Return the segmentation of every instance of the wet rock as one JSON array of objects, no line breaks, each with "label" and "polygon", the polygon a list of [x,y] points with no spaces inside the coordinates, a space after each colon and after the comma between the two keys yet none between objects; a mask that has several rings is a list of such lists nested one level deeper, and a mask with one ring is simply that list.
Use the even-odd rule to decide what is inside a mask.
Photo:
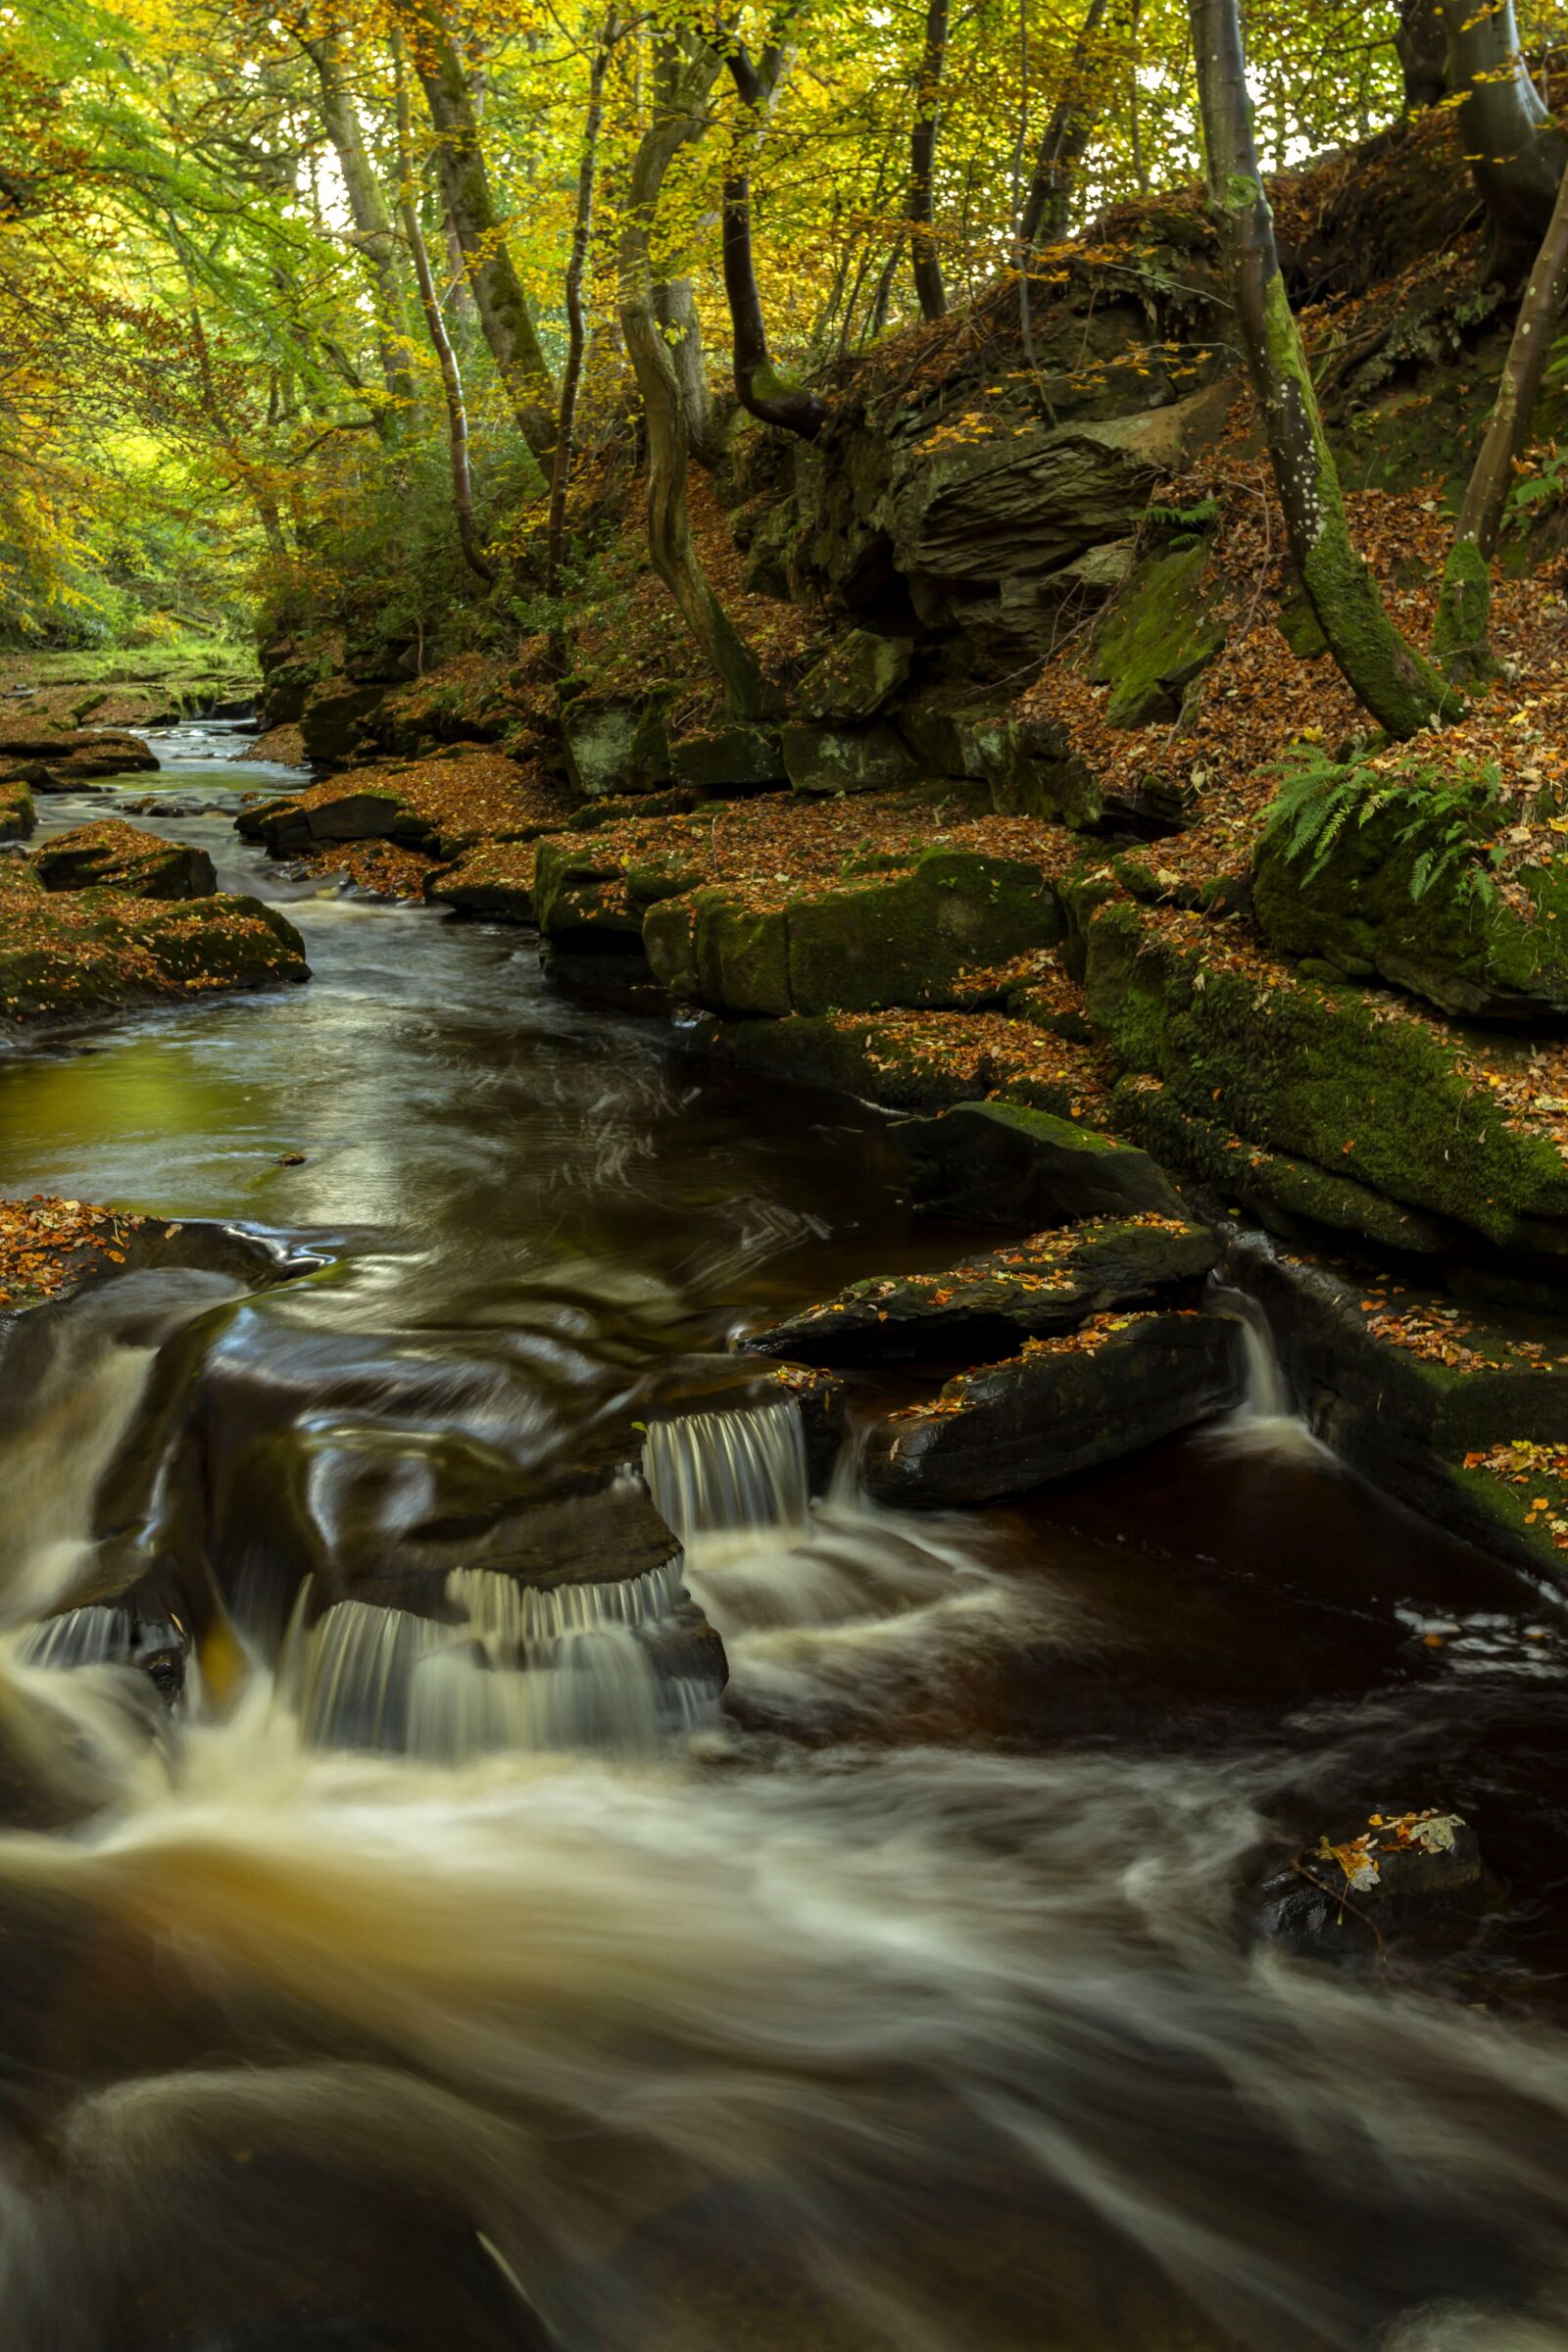
[{"label": "wet rock", "polygon": [[0,724],[0,773],[22,773],[35,792],[67,792],[81,782],[160,767],[158,759],[138,736],[117,730],[77,728],[74,729],[24,728]]},{"label": "wet rock", "polygon": [[532,925],[536,919],[534,889],[536,855],[530,844],[483,844],[447,868],[433,871],[424,878],[423,894],[427,902],[502,921]]},{"label": "wet rock", "polygon": [[755,724],[737,724],[681,739],[670,747],[670,773],[674,784],[704,794],[719,795],[775,788],[789,782],[777,728]]},{"label": "wet rock", "polygon": [[923,1356],[972,1357],[1009,1352],[1026,1337],[1074,1331],[1089,1315],[1132,1303],[1196,1304],[1221,1247],[1209,1230],[1153,1215],[1138,1220],[1100,1219],[1057,1234],[1040,1234],[935,1273],[863,1278],[833,1298],[746,1336],[745,1347],[820,1364],[862,1364]]},{"label": "wet rock", "polygon": [[[14,1022],[80,1017],[172,995],[229,988],[256,988],[307,980],[310,974],[299,934],[278,910],[254,898],[224,895],[175,902],[132,898],[102,888],[45,894],[29,875],[30,892],[21,920],[0,922],[0,999]],[[10,878],[0,877],[0,890],[13,897]]]},{"label": "wet rock", "polygon": [[1147,1152],[1055,1115],[1019,1104],[991,1101],[959,1103],[934,1119],[902,1121],[889,1132],[908,1170],[912,1204],[929,1213],[1033,1230],[1085,1217],[1152,1211],[1180,1217],[1181,1202],[1164,1172]]},{"label": "wet rock", "polygon": [[289,798],[262,803],[241,811],[235,826],[244,838],[264,841],[270,855],[283,858],[319,845],[395,839],[417,847],[433,847],[432,827],[395,792],[378,789],[330,791],[322,787],[322,798],[304,804]]},{"label": "wet rock", "polygon": [[904,739],[887,723],[876,722],[857,727],[796,723],[783,728],[781,742],[785,771],[793,790],[809,795],[831,795],[894,789],[916,782],[919,767]]},{"label": "wet rock", "polygon": [[1475,1831],[1458,1815],[1430,1808],[1420,1813],[1374,1813],[1325,1832],[1265,1885],[1261,1898],[1262,1934],[1308,1958],[1362,1964],[1404,1951],[1446,1951],[1464,1946],[1501,1891],[1485,1867]]},{"label": "wet rock", "polygon": [[1064,1338],[1030,1341],[1018,1355],[950,1381],[934,1401],[906,1408],[873,1424],[861,1453],[861,1477],[868,1493],[881,1501],[916,1508],[991,1502],[1121,1457],[1234,1407],[1242,1391],[1239,1334],[1235,1325],[1194,1312],[1107,1316]]},{"label": "wet rock", "polygon": [[744,1337],[735,1342],[735,1352],[724,1355],[695,1355],[676,1359],[652,1385],[647,1401],[652,1419],[723,1407],[765,1405],[783,1398],[794,1404],[805,1439],[810,1491],[819,1494],[828,1489],[847,1428],[845,1385],[830,1372],[808,1362],[778,1363],[768,1359],[783,1351]]},{"label": "wet rock", "polygon": [[123,821],[106,818],[51,837],[34,853],[33,865],[49,891],[76,891],[100,885],[137,898],[181,900],[212,896],[217,888],[216,873],[209,854],[197,846],[165,841]]}]

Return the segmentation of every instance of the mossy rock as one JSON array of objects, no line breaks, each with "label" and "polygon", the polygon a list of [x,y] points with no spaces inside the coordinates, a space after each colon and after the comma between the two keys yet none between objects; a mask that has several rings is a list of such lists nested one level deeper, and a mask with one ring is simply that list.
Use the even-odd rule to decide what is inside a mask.
[{"label": "mossy rock", "polygon": [[1206,543],[1199,543],[1149,559],[1137,566],[1097,631],[1090,679],[1111,689],[1105,711],[1108,726],[1132,728],[1179,719],[1186,691],[1223,648],[1226,633],[1207,606],[1200,590],[1211,553]]},{"label": "mossy rock", "polygon": [[739,723],[678,740],[670,746],[670,776],[675,785],[708,795],[757,791],[788,783],[778,729],[759,724]]},{"label": "mossy rock", "polygon": [[964,1024],[964,1035],[955,1041],[943,1035],[938,1052],[927,1051],[923,1037],[904,1021],[793,1014],[784,1020],[718,1022],[709,1034],[717,1055],[756,1076],[856,1097],[898,1110],[932,1112],[985,1093],[997,1075],[989,1046]]},{"label": "mossy rock", "polygon": [[1088,925],[1086,981],[1091,1016],[1129,1068],[1162,1079],[1176,1106],[1266,1148],[1348,1176],[1387,1199],[1445,1216],[1505,1248],[1568,1252],[1568,1165],[1549,1136],[1513,1126],[1507,1108],[1472,1070],[1465,1039],[1377,994],[1300,981],[1287,967],[1234,961],[1203,918],[1172,912],[1151,916],[1122,898],[1102,905]]},{"label": "mossy rock", "polygon": [[220,895],[189,902],[139,901],[102,888],[70,893],[13,892],[0,877],[0,1020],[8,1025],[100,1013],[156,999],[209,990],[264,987],[310,977],[300,936],[277,909],[250,897]]},{"label": "mossy rock", "polygon": [[900,735],[888,724],[877,722],[862,726],[797,724],[785,726],[782,733],[782,755],[791,787],[801,794],[819,796],[895,789],[917,782],[919,771],[915,758]]},{"label": "mossy rock", "polygon": [[1504,820],[1484,791],[1433,791],[1425,810],[1409,796],[1379,808],[1372,774],[1362,797],[1365,819],[1351,812],[1320,855],[1309,845],[1292,855],[1289,819],[1277,817],[1258,848],[1252,899],[1258,921],[1276,947],[1293,956],[1323,957],[1353,977],[1375,974],[1453,1014],[1491,1020],[1556,1018],[1568,1011],[1568,844],[1520,868],[1505,895],[1491,878],[1485,852]]},{"label": "mossy rock", "polygon": [[791,1011],[788,918],[783,908],[753,910],[717,887],[695,893],[693,946],[698,996],[703,1003],[739,1014],[782,1016]]},{"label": "mossy rock", "polygon": [[1148,1211],[1180,1216],[1182,1206],[1168,1179],[1146,1152],[1048,1111],[1011,1102],[963,1102],[935,1119],[903,1121],[890,1134],[907,1168],[913,1203],[927,1213],[1027,1229],[1057,1225],[1080,1217],[1102,1217]]},{"label": "mossy rock", "polygon": [[587,800],[598,800],[625,792],[657,791],[670,779],[670,753],[660,698],[581,697],[563,706],[560,718],[562,744],[570,784]]},{"label": "mossy rock", "polygon": [[299,717],[305,754],[309,760],[330,767],[342,764],[372,739],[372,723],[383,711],[389,690],[384,684],[361,684],[330,677],[311,686],[303,701]]},{"label": "mossy rock", "polygon": [[906,874],[790,904],[788,931],[789,994],[793,1009],[806,1013],[873,1010],[892,1005],[936,1006],[957,1003],[959,977],[968,967],[1004,961],[1031,949],[1054,945],[1062,935],[1061,913],[1053,884],[1035,864],[959,850],[933,848]]},{"label": "mossy rock", "polygon": [[32,797],[26,782],[20,779],[0,781],[0,842],[25,839],[32,833],[35,823],[35,811]]},{"label": "mossy rock", "polygon": [[801,682],[798,701],[806,718],[815,721],[863,721],[874,717],[908,680],[913,661],[913,644],[908,638],[881,636],[857,628],[840,637]]},{"label": "mossy rock", "polygon": [[33,867],[48,891],[74,891],[102,886],[141,899],[192,899],[214,895],[218,884],[211,857],[197,846],[164,840],[123,821],[109,818],[52,836],[33,854]]}]

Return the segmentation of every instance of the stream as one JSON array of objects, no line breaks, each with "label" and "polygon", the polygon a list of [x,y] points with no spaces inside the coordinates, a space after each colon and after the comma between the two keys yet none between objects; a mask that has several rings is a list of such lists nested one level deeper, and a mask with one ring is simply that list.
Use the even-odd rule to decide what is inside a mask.
[{"label": "stream", "polygon": [[[1315,1449],[1258,1379],[1251,1417],[988,1514],[895,1514],[857,1495],[852,1454],[813,1505],[794,1404],[736,1385],[731,1336],[864,1273],[948,1263],[970,1236],[912,1230],[876,1112],[748,1084],[683,1052],[663,1016],[572,994],[543,977],[530,936],[291,879],[232,833],[236,794],[297,779],[231,759],[245,738],[210,721],[153,739],[165,769],[41,806],[46,832],[150,796],[205,808],[131,820],[209,849],[223,886],[284,903],[314,967],[308,987],[140,1012],[0,1056],[0,1193],[47,1193],[234,1229],[230,1257],[144,1265],[0,1333],[0,2315],[8,2352],[1562,2352],[1568,2345],[1568,1623],[1560,1604],[1383,1501]],[[1262,1933],[1261,1882],[1328,1823],[1430,1804],[1470,1821],[1506,1897],[1473,1949],[1373,1972],[1296,1957]],[[496,1495],[544,1497],[589,1582],[516,1598],[495,1533]],[[123,1618],[101,1603],[131,1588],[148,1623],[193,1639],[177,1704],[123,1662]],[[617,1464],[644,1442],[655,1496],[687,1544],[683,1578],[644,1552]],[[449,1627],[395,1606],[415,1573],[445,1578]],[[704,1621],[724,1639],[730,1684],[721,1702]]]}]

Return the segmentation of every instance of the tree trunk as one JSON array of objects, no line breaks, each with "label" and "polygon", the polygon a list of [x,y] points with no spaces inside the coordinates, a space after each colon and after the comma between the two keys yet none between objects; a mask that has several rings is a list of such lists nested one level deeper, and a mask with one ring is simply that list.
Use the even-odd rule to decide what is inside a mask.
[{"label": "tree trunk", "polygon": [[556,418],[556,390],[494,202],[479,136],[472,92],[453,35],[429,0],[395,0],[398,14],[408,27],[416,68],[437,136],[437,165],[444,200],[459,241],[485,337],[509,395],[517,425],[534,456],[543,462],[553,450]]},{"label": "tree trunk", "polygon": [[826,405],[812,392],[788,382],[775,368],[770,356],[753,252],[749,171],[745,160],[748,147],[757,139],[775,93],[784,63],[783,51],[769,47],[759,70],[738,41],[730,49],[727,61],[744,112],[723,187],[722,235],[723,272],[732,329],[735,388],[742,405],[760,420],[811,440],[818,436],[827,417]]},{"label": "tree trunk", "polygon": [[343,76],[336,35],[327,34],[302,42],[317,69],[323,123],[336,154],[356,233],[356,243],[371,276],[375,300],[378,355],[389,406],[386,414],[394,433],[416,406],[416,385],[408,355],[409,322],[397,266],[395,229],[378,177],[366,151],[358,116]]},{"label": "tree trunk", "polygon": [[1522,54],[1512,0],[1441,0],[1447,40],[1447,83],[1452,94],[1461,94],[1460,132],[1464,151],[1494,230],[1491,271],[1512,287],[1523,278],[1548,226],[1568,159],[1568,141],[1545,109]]},{"label": "tree trunk", "polygon": [[722,437],[715,416],[704,352],[701,321],[690,277],[657,280],[654,291],[655,315],[663,333],[678,381],[690,455],[710,473],[717,467],[722,455]]},{"label": "tree trunk", "polygon": [[1402,71],[1405,113],[1409,114],[1439,103],[1446,92],[1446,36],[1440,0],[1399,0],[1399,22],[1395,44]]},{"label": "tree trunk", "polygon": [[1292,555],[1337,664],[1361,700],[1390,734],[1402,739],[1462,713],[1460,697],[1391,623],[1373,578],[1351,543],[1336,464],[1327,443],[1310,373],[1283,282],[1255,149],[1237,0],[1190,0],[1210,201],[1226,253],[1238,326],[1264,423]]},{"label": "tree trunk", "polygon": [[1483,680],[1494,669],[1490,651],[1491,561],[1494,554],[1517,461],[1524,448],[1568,286],[1568,176],[1565,172],[1545,235],[1523,297],[1488,428],[1469,480],[1453,543],[1446,562],[1436,622],[1435,649],[1446,676],[1462,684]]},{"label": "tree trunk", "polygon": [[471,570],[489,586],[496,581],[497,570],[482,551],[475,517],[469,466],[467,421],[460,369],[446,326],[418,217],[411,155],[411,127],[400,39],[393,34],[398,141],[400,220],[415,271],[422,313],[441,374],[448,420],[454,511],[462,552]]},{"label": "tree trunk", "polygon": [[[605,79],[619,29],[614,8],[611,8],[597,40],[590,67],[588,96],[578,172],[573,232],[564,287],[568,329],[568,348],[563,378],[552,472],[547,546],[546,594],[554,600],[559,591],[573,443],[574,416],[586,340],[582,289],[591,232]],[[564,650],[560,631],[552,631],[559,652]]]},{"label": "tree trunk", "polygon": [[691,539],[687,504],[689,430],[682,402],[680,378],[657,318],[650,254],[653,225],[664,178],[678,149],[702,135],[705,108],[722,62],[715,51],[696,34],[684,31],[659,36],[652,119],[641,139],[631,172],[618,254],[619,300],[622,328],[644,404],[647,431],[647,510],[651,559],[723,685],[727,705],[736,715],[762,716],[770,700],[757,661],[738,634],[709,582]]},{"label": "tree trunk", "polygon": [[1044,242],[1058,240],[1066,231],[1074,172],[1093,136],[1098,112],[1089,69],[1093,45],[1106,9],[1106,0],[1092,0],[1076,41],[1060,95],[1042,139],[1020,220],[1019,242],[1027,256]]},{"label": "tree trunk", "polygon": [[948,0],[928,0],[924,43],[917,89],[917,114],[910,137],[910,167],[907,202],[912,274],[922,318],[932,321],[946,315],[947,301],[939,254],[932,232],[934,221],[934,170],[939,128],[941,89],[948,43]]},{"label": "tree trunk", "polygon": [[276,559],[286,560],[288,551],[283,532],[279,507],[265,467],[256,465],[242,452],[237,435],[222,411],[202,316],[191,285],[190,321],[205,413],[229,461],[234,478],[245,486],[253,502],[270,554]]}]

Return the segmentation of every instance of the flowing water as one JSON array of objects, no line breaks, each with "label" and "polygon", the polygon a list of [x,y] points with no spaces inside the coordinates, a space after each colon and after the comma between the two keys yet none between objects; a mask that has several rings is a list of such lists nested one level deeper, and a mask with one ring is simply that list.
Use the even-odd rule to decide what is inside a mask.
[{"label": "flowing water", "polygon": [[[55,1191],[188,1220],[182,1247],[5,1333],[0,1354],[0,2341],[20,2352],[250,2352],[554,2345],[568,2352],[1532,2352],[1568,2347],[1568,2039],[1560,1993],[1568,1884],[1564,1624],[1558,1606],[1387,1506],[1298,1442],[1260,1354],[1250,1433],[1185,1442],[1000,1514],[897,1515],[863,1501],[849,1458],[813,1505],[796,1404],[719,1358],[730,1333],[871,1268],[942,1263],[954,1243],[908,1233],[880,1122],[844,1105],[745,1089],[679,1055],[662,1023],[552,989],[520,935],[339,896],[238,848],[222,811],[146,820],[213,848],[225,882],[288,900],[317,974],[308,990],[141,1014],[0,1061],[0,1191]],[[1325,1823],[1424,1803],[1472,1819],[1506,1897],[1476,1949],[1373,1976],[1294,1957],[1263,1934],[1262,1882]],[[224,763],[220,734],[178,731],[169,770],[109,795],[220,802],[270,777]]]}]

